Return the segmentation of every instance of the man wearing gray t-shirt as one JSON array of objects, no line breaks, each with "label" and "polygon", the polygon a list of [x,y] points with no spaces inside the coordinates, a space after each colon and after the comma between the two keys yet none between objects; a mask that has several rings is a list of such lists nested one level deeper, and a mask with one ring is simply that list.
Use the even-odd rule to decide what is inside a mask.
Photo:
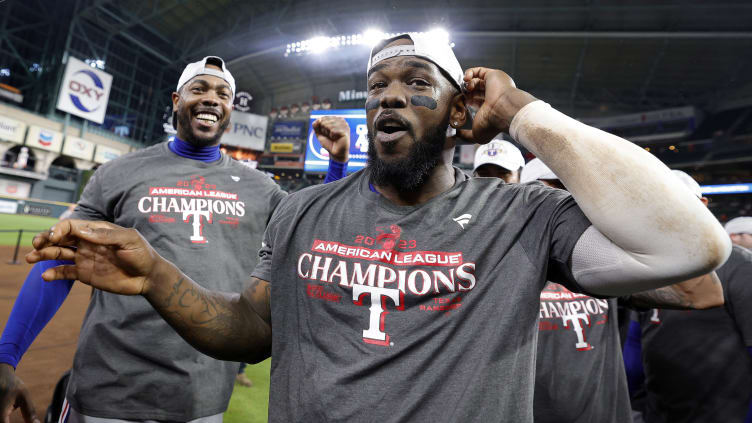
[{"label": "man wearing gray t-shirt", "polygon": [[[368,168],[337,182],[304,190],[285,198],[271,218],[250,287],[240,296],[207,290],[151,249],[138,232],[105,222],[67,221],[36,237],[28,261],[57,256],[75,260],[75,264],[50,269],[43,275],[47,280],[66,275],[105,290],[144,297],[190,343],[207,354],[223,359],[257,361],[273,354],[269,414],[271,422],[352,421],[532,421],[535,348],[540,292],[547,280],[596,295],[618,295],[657,287],[710,272],[727,258],[731,243],[720,225],[655,157],[629,142],[570,119],[516,86],[505,72],[484,68],[462,70],[449,46],[419,34],[403,34],[376,44],[369,58],[366,108],[369,142]],[[467,124],[473,129],[460,135],[485,143],[503,130],[547,163],[569,187],[572,194],[539,185],[508,185],[491,178],[469,179],[451,165],[454,143],[446,137],[448,126],[460,130]],[[76,252],[59,247],[69,243],[77,245]],[[467,106],[477,109],[471,124]]]},{"label": "man wearing gray t-shirt", "polygon": [[[221,137],[229,123],[235,89],[234,80],[219,57],[207,57],[186,67],[173,94],[175,135],[173,140],[140,150],[102,165],[90,180],[73,214],[73,219],[102,220],[138,230],[154,247],[160,256],[179,264],[184,271],[210,288],[240,293],[257,262],[257,249],[273,210],[286,194],[266,175],[220,153]],[[239,363],[217,360],[195,350],[171,329],[147,302],[137,297],[126,297],[95,290],[83,321],[61,418],[64,422],[109,423],[124,421],[189,421],[205,423],[221,421],[231,395]],[[68,294],[64,290],[51,305],[49,290],[71,289],[72,280],[48,284],[32,278],[25,285],[38,285],[31,301],[36,307],[24,307],[23,297],[33,291],[22,289],[0,343],[0,412],[10,413],[12,405],[19,404],[28,423],[34,420],[35,414],[22,383],[12,371],[26,348],[14,348],[23,343],[27,346]],[[325,117],[315,121],[314,128],[323,146],[339,161],[347,161],[349,129],[343,118]]]}]

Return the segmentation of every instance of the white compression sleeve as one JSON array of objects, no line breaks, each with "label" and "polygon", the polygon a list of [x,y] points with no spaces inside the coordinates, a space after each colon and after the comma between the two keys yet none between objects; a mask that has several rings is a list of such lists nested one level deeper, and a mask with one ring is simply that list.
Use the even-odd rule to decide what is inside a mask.
[{"label": "white compression sleeve", "polygon": [[[536,155],[554,171],[573,196],[598,232],[584,233],[577,257],[593,242],[598,245],[611,243],[625,254],[614,268],[612,277],[605,277],[605,272],[587,270],[589,266],[579,267],[582,286],[595,294],[611,295],[656,288],[704,274],[721,265],[730,254],[730,241],[722,227],[702,203],[673,175],[669,169],[648,152],[626,140],[584,124],[553,109],[543,101],[535,101],[522,108],[513,119],[510,132],[513,137]],[[591,275],[603,275],[603,281]]]}]

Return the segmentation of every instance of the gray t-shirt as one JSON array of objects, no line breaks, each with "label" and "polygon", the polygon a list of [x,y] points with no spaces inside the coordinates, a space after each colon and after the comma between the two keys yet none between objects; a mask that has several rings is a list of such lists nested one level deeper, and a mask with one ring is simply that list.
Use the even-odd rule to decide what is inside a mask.
[{"label": "gray t-shirt", "polygon": [[645,420],[652,423],[713,422],[743,422],[752,400],[752,358],[748,349],[752,346],[752,252],[740,246],[734,246],[727,262],[716,271],[724,291],[725,306],[706,310],[652,310],[639,314],[642,331],[642,353],[645,375]]},{"label": "gray t-shirt", "polygon": [[273,336],[269,422],[419,421],[448,422],[491,421],[532,422],[535,352],[540,292],[548,278],[577,290],[568,263],[577,240],[590,223],[568,193],[535,183],[507,186],[498,178],[469,178],[455,169],[455,187],[417,207],[397,206],[370,190],[368,168],[339,181],[294,193],[281,203],[270,222],[254,276],[271,282]]},{"label": "gray t-shirt", "polygon": [[[178,156],[171,152],[165,142],[130,154],[103,165],[89,181],[73,217],[92,220],[106,220],[125,227],[135,228],[145,237],[161,256],[174,263],[193,280],[209,289],[232,292],[241,292],[257,262],[257,253],[265,227],[274,209],[285,194],[270,178],[224,155],[217,162],[207,163]],[[229,401],[239,364],[215,360],[195,350],[166,323],[143,297],[115,295],[95,290],[83,323],[66,398],[81,413],[89,416],[130,420],[158,420],[185,421],[224,412]]]},{"label": "gray t-shirt", "polygon": [[538,348],[537,352],[534,409],[536,423],[587,422],[632,423],[627,383],[618,330],[616,299],[601,299],[574,292],[559,284],[548,283],[541,294]]}]

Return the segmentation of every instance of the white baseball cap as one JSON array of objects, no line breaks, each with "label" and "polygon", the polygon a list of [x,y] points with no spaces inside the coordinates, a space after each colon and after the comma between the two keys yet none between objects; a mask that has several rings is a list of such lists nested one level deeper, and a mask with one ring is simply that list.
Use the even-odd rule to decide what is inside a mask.
[{"label": "white baseball cap", "polygon": [[672,170],[673,174],[686,186],[688,187],[693,194],[699,198],[702,198],[702,193],[700,185],[688,174],[680,170]]},{"label": "white baseball cap", "polygon": [[752,234],[752,217],[746,216],[742,216],[730,220],[725,224],[725,229],[728,234],[736,234],[741,233]]},{"label": "white baseball cap", "polygon": [[473,171],[477,170],[480,166],[487,164],[492,164],[514,172],[524,166],[524,159],[519,149],[510,142],[503,140],[494,139],[490,142],[479,147],[475,153],[474,166]]},{"label": "white baseball cap", "polygon": [[557,180],[559,179],[553,171],[538,158],[535,158],[526,164],[523,169],[520,178],[520,182],[523,183],[539,180]]},{"label": "white baseball cap", "polygon": [[[367,68],[367,73],[375,65],[381,61],[390,58],[398,56],[414,56],[423,58],[432,62],[443,71],[448,78],[462,92],[464,73],[451,47],[444,40],[438,41],[427,34],[409,33],[403,33],[387,39],[381,40],[372,48]],[[400,38],[409,38],[414,43],[411,45],[399,45],[386,48],[383,47]]]},{"label": "white baseball cap", "polygon": [[[218,77],[226,81],[230,86],[233,97],[236,91],[235,81],[233,77],[227,69],[224,62],[220,57],[214,56],[206,56],[202,60],[188,64],[183,71],[179,79],[176,90],[177,91],[190,80],[196,76],[201,75],[210,75]],[[211,68],[207,68],[206,65],[213,65],[221,68],[221,71]]]}]

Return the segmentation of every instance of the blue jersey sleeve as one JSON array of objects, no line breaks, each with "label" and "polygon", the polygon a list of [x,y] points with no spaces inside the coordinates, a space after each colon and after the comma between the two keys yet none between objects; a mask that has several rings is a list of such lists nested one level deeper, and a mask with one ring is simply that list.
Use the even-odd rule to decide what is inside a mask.
[{"label": "blue jersey sleeve", "polygon": [[62,304],[69,293],[74,281],[70,280],[60,280],[52,282],[45,282],[41,276],[44,271],[50,268],[66,264],[73,264],[69,261],[57,260],[50,260],[35,264],[26,279],[17,297],[7,323],[0,339],[0,362],[9,364],[16,367],[21,358],[36,337],[54,315]]}]

